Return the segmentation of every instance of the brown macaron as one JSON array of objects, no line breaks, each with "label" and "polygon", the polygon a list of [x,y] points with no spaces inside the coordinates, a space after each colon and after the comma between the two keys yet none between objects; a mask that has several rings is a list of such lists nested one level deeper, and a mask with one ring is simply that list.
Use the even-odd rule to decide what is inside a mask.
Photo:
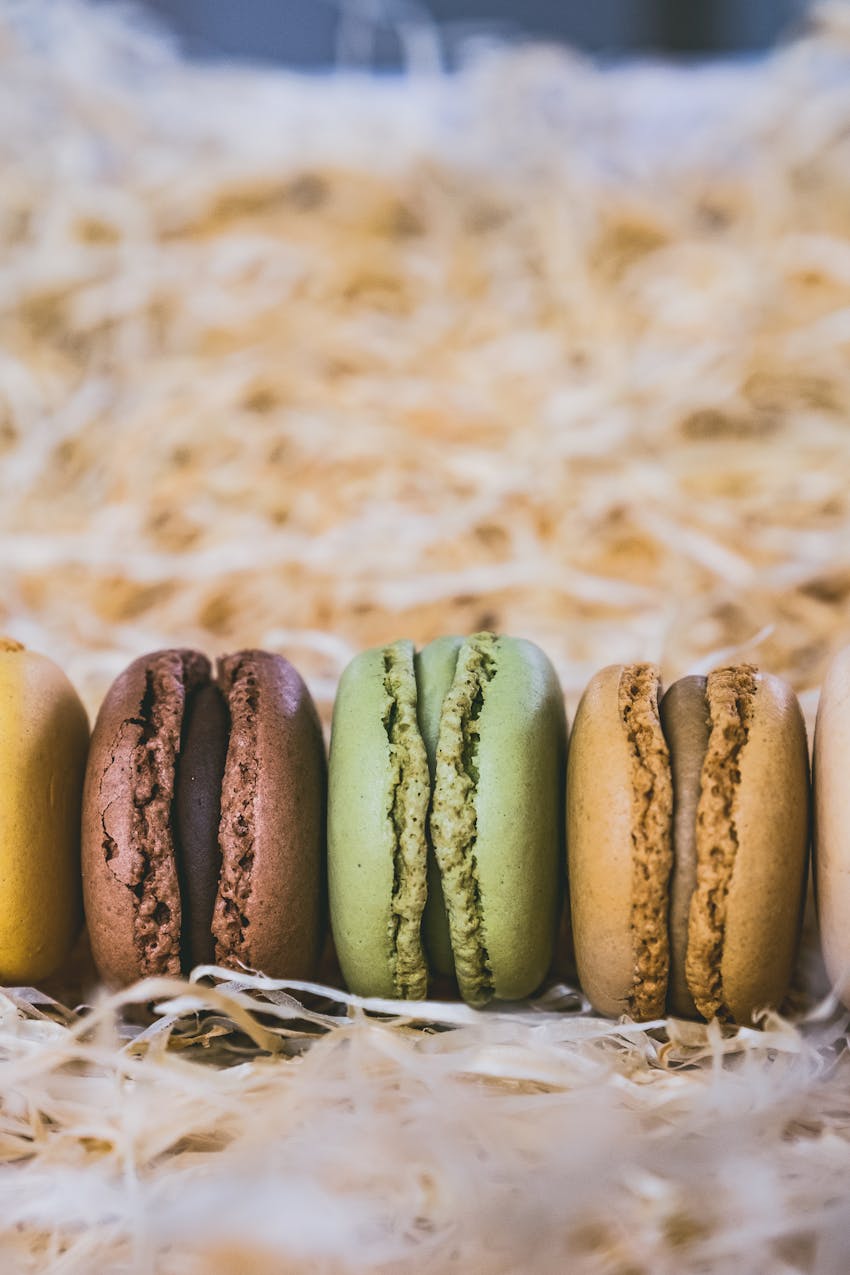
[{"label": "brown macaron", "polygon": [[176,974],[208,960],[227,966],[244,965],[276,977],[310,977],[318,960],[325,929],[324,826],[326,767],[321,728],[311,696],[297,671],[283,657],[260,651],[242,651],[219,660],[215,678],[207,657],[191,650],[165,650],[137,659],[115,681],[102,705],[92,737],[83,795],[82,856],[85,911],[96,965],[107,983],[121,985],[147,975]]},{"label": "brown macaron", "polygon": [[579,979],[596,1010],[646,1020],[666,1013],[749,1023],[757,1009],[780,1004],[789,984],[798,943],[807,868],[809,817],[809,774],[805,727],[796,697],[785,683],[746,664],[675,682],[661,701],[659,673],[651,664],[606,667],[592,679],[578,708],[570,744],[567,784],[567,837],[572,921]]}]

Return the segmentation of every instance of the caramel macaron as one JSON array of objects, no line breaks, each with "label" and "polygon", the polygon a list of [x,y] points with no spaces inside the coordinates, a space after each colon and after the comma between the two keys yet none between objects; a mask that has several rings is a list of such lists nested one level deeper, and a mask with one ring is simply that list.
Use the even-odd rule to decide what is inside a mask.
[{"label": "caramel macaron", "polygon": [[311,696],[298,672],[282,657],[260,651],[242,651],[219,660],[215,676],[207,658],[193,650],[163,650],[136,660],[113,684],[101,708],[92,737],[83,798],[83,876],[85,909],[95,961],[104,980],[118,986],[147,975],[176,974],[207,962],[258,969],[274,977],[310,977],[317,963],[325,929],[324,809],[327,770],[320,724]]},{"label": "caramel macaron", "polygon": [[0,981],[4,984],[32,984],[55,972],[69,952],[82,925],[79,830],[81,793],[89,738],[88,720],[82,704],[68,678],[53,662],[12,640],[0,638]]},{"label": "caramel macaron", "polygon": [[807,869],[810,798],[805,726],[795,695],[785,683],[746,664],[675,682],[662,700],[658,670],[648,663],[607,667],[593,678],[580,703],[571,737],[567,781],[567,842],[573,934],[580,982],[597,1011],[647,1020],[666,1013],[748,1023],[759,1008],[780,1005],[790,981],[798,944]]}]

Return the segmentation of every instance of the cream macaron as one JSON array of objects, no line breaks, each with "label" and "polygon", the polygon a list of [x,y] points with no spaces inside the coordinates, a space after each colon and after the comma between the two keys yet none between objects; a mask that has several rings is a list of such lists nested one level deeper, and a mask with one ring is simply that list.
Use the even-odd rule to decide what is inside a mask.
[{"label": "cream macaron", "polygon": [[748,1023],[759,1009],[780,1004],[789,985],[798,943],[807,868],[809,817],[809,773],[805,726],[795,695],[785,683],[746,664],[675,682],[662,700],[658,669],[647,663],[606,667],[592,679],[578,709],[571,738],[567,782],[567,838],[572,921],[579,979],[596,1010],[646,1020],[668,1013]]},{"label": "cream macaron", "polygon": [[845,1005],[850,1006],[850,781],[850,649],[848,645],[836,655],[828,669],[819,700],[814,741],[814,881],[823,956],[828,976]]},{"label": "cream macaron", "polygon": [[27,650],[14,640],[0,638],[0,982],[7,984],[32,984],[54,972],[68,954],[82,925],[80,869],[80,806],[89,735],[88,722],[84,707],[64,673],[46,657]]}]

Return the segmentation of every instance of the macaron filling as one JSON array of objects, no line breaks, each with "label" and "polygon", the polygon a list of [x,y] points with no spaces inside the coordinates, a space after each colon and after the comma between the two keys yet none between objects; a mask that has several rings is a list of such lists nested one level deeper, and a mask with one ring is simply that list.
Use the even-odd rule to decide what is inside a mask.
[{"label": "macaron filling", "polygon": [[[168,651],[157,654],[146,670],[145,690],[138,716],[124,726],[138,734],[130,756],[130,779],[132,794],[131,860],[128,884],[138,900],[134,915],[134,942],[140,954],[140,968],[144,974],[179,973],[181,966],[181,902],[172,819],[172,809],[183,719],[188,696],[209,678],[209,662],[202,656],[190,651]],[[107,862],[114,857],[117,848],[103,826],[103,843]]]},{"label": "macaron filling", "polygon": [[394,837],[393,882],[391,905],[390,937],[394,981],[399,997],[421,999],[427,995],[428,969],[421,938],[422,920],[428,892],[426,826],[430,792],[430,779],[427,755],[417,719],[417,689],[412,642],[398,641],[383,649],[385,704],[382,719],[388,742],[390,778],[387,800],[387,816],[392,825]]},{"label": "macaron filling", "polygon": [[711,724],[706,692],[707,680],[701,676],[687,676],[674,683],[664,695],[660,705],[661,721],[670,752],[674,796],[673,815],[674,858],[670,886],[669,927],[671,955],[667,1005],[668,1011],[681,1017],[694,1018],[698,1014],[686,977],[686,960],[691,902],[697,886],[697,809],[700,796],[702,774],[709,743]]},{"label": "macaron filling", "polygon": [[[415,655],[414,659],[417,687],[417,717],[428,760],[431,788],[435,782],[437,751],[443,703],[454,679],[458,654],[464,639],[457,636],[444,636],[434,640]],[[455,980],[455,968],[441,876],[429,834],[428,845],[427,897],[423,918],[422,939],[431,975]]]},{"label": "macaron filling", "polygon": [[627,998],[628,1014],[641,1021],[659,1016],[664,1012],[669,972],[668,891],[673,860],[672,827],[673,795],[669,753],[659,714],[659,673],[653,665],[636,664],[623,667],[618,686],[619,717],[628,739],[631,761],[632,850],[631,928],[635,976]]},{"label": "macaron filling", "polygon": [[[176,973],[210,961],[249,960],[247,904],[251,893],[258,781],[257,726],[258,679],[255,653],[245,651],[220,660],[217,681],[212,681],[209,661],[192,651],[164,651],[152,658],[145,672],[146,686],[139,716],[126,724],[140,733],[131,755],[133,806],[131,887],[138,899],[133,929],[143,973]],[[105,837],[106,855],[110,857],[109,837]]]},{"label": "macaron filling", "polygon": [[182,912],[182,933],[181,954],[183,969],[187,972],[199,964],[212,963],[215,958],[215,947],[211,928],[221,869],[219,830],[222,782],[228,745],[229,717],[225,700],[218,686],[210,682],[189,697],[184,712],[181,749],[175,785],[174,826]]},{"label": "macaron filling", "polygon": [[739,756],[746,743],[758,683],[754,667],[744,665],[713,671],[708,677],[688,676],[673,684],[662,699],[660,717],[669,752],[674,797],[673,814],[673,858],[669,884],[668,923],[670,954],[666,1009],[679,1016],[730,1019],[734,1017],[725,1001],[722,982],[722,954],[724,949],[727,899],[738,849],[738,835],[734,815],[735,794],[740,779]]},{"label": "macaron filling", "polygon": [[217,680],[226,701],[230,724],[226,757],[221,785],[220,816],[218,839],[221,857],[221,868],[212,922],[216,961],[241,960],[250,964],[247,947],[249,940],[248,901],[251,893],[256,821],[255,809],[259,779],[259,764],[257,748],[257,719],[259,684],[256,657],[252,652],[240,652],[219,660]]},{"label": "macaron filling", "polygon": [[479,778],[477,760],[479,736],[478,723],[488,685],[496,675],[496,658],[499,640],[494,634],[482,633],[466,639],[459,649],[454,677],[442,705],[436,760],[436,770],[430,825],[433,848],[443,882],[456,977],[463,998],[473,1005],[485,1003],[494,993],[494,981],[487,950],[476,864],[476,792]]},{"label": "macaron filling", "polygon": [[738,850],[738,832],[735,820],[735,797],[740,778],[740,756],[747,742],[758,688],[757,669],[750,664],[713,671],[707,678],[706,697],[710,719],[710,735],[702,769],[696,819],[697,868],[695,889],[691,899],[686,960],[686,979],[697,1009],[707,1020],[715,1017],[728,1020],[733,1017],[724,996],[722,966],[728,895]]}]

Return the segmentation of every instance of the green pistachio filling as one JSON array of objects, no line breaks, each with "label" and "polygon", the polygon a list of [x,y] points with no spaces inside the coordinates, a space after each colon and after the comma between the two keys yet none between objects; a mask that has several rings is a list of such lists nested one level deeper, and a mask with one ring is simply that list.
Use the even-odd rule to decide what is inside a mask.
[{"label": "green pistachio filling", "polygon": [[457,981],[463,998],[473,1005],[483,1004],[493,996],[494,986],[483,927],[475,851],[477,834],[476,795],[478,776],[479,719],[487,686],[496,674],[496,659],[499,639],[494,634],[484,633],[467,638],[460,647],[453,681],[443,703],[437,749],[435,781],[430,826],[432,843],[443,884]]},{"label": "green pistachio filling", "polygon": [[427,860],[426,823],[430,792],[428,759],[417,721],[417,691],[413,660],[413,645],[407,641],[397,641],[383,650],[385,702],[383,721],[389,745],[391,779],[388,797],[388,812],[395,834],[390,932],[394,983],[397,995],[406,999],[422,999],[427,995],[428,972],[421,939],[421,923],[427,895]]}]

